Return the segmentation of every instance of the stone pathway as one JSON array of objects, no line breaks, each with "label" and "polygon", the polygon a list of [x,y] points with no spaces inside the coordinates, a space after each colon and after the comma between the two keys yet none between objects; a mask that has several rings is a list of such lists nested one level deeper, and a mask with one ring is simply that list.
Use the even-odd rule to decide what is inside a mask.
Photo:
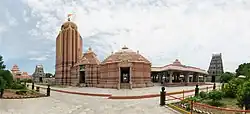
[{"label": "stone pathway", "polygon": [[[135,88],[131,90],[129,89],[123,89],[119,90],[115,89],[102,88],[88,87],[81,87],[83,88],[75,87],[62,88],[50,87],[53,89],[68,91],[73,92],[93,93],[94,94],[109,94],[113,96],[136,96],[152,94],[159,94],[162,86],[152,86],[154,87],[142,88]],[[191,90],[195,89],[195,86],[183,86],[181,87],[164,87],[166,88],[166,92],[173,92],[185,90]],[[212,85],[201,85],[203,86],[198,86],[201,88],[212,87]],[[45,87],[47,86],[43,86],[41,87]]]},{"label": "stone pathway", "polygon": [[163,113],[167,114],[171,114],[171,110],[164,107],[160,107],[159,104],[159,98],[140,99],[134,100],[114,100],[98,97],[85,96],[69,94],[64,93],[52,92],[52,96],[44,98],[30,99],[13,100],[1,99],[0,102],[0,114],[154,114],[152,113],[159,114]]},{"label": "stone pathway", "polygon": [[[108,99],[104,97],[97,97],[78,95],[51,91],[51,96],[43,98],[23,99],[18,100],[0,99],[0,114],[177,114],[168,108],[159,106],[159,97],[143,99],[128,99],[124,100],[112,99]],[[129,90],[124,90],[106,89],[108,90],[103,89],[103,91],[112,90],[112,94],[119,95],[132,95],[136,95],[149,94],[154,92],[159,93],[161,87],[158,86],[150,88],[145,88]],[[61,88],[60,89],[72,91],[88,92],[97,93],[101,93],[99,88],[75,88]],[[177,91],[189,89],[194,89],[194,87],[170,87],[165,90],[170,91]],[[177,97],[181,97],[183,95],[176,95]],[[194,93],[188,93],[187,96]],[[47,90],[41,90],[44,92]]]}]

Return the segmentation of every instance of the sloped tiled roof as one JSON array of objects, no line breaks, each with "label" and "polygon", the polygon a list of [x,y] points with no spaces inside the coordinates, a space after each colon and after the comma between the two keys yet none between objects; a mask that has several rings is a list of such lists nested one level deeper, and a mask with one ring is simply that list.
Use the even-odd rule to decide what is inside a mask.
[{"label": "sloped tiled roof", "polygon": [[177,58],[172,64],[167,65],[163,67],[151,67],[151,71],[159,72],[160,71],[174,70],[181,71],[186,71],[195,72],[208,75],[207,71],[199,68],[188,66],[182,65]]},{"label": "sloped tiled roof", "polygon": [[150,61],[148,60],[140,54],[138,53],[140,52],[135,52],[125,46],[119,51],[114,53],[113,53],[102,62],[102,64],[110,63],[119,62],[125,61],[132,62],[140,62],[149,63],[150,65]]},{"label": "sloped tiled roof", "polygon": [[29,79],[33,78],[29,75],[28,74],[27,72],[21,72],[23,73],[19,76],[20,75],[15,76],[15,78],[25,79]]},{"label": "sloped tiled roof", "polygon": [[96,56],[96,55],[92,50],[90,47],[89,50],[85,53],[83,55],[74,66],[77,66],[87,64],[100,64],[100,62]]}]

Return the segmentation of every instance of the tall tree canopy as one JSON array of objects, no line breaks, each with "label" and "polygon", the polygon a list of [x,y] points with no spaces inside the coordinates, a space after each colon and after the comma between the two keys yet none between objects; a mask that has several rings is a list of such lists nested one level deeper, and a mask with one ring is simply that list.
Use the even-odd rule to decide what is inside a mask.
[{"label": "tall tree canopy", "polygon": [[245,82],[241,85],[238,87],[237,95],[237,99],[240,106],[242,107],[244,104],[246,106],[246,110],[249,110],[250,108],[250,97],[249,99],[250,93],[250,81],[247,81]]},{"label": "tall tree canopy", "polygon": [[240,65],[239,66],[236,70],[236,76],[244,75],[245,76],[250,77],[250,63],[244,63]]},{"label": "tall tree canopy", "polygon": [[4,57],[0,55],[0,70],[4,70],[6,67],[4,64],[3,58]]},{"label": "tall tree canopy", "polygon": [[4,82],[7,82],[3,85],[7,85],[4,87],[11,87],[11,86],[13,82],[13,78],[12,74],[9,70],[5,70],[6,65],[5,67],[4,63],[3,58],[0,54],[0,77],[2,81],[1,81],[2,83],[4,79]]},{"label": "tall tree canopy", "polygon": [[222,81],[220,82],[227,83],[236,76],[235,75],[235,74],[228,72],[224,72],[226,73],[221,74],[220,80]]}]

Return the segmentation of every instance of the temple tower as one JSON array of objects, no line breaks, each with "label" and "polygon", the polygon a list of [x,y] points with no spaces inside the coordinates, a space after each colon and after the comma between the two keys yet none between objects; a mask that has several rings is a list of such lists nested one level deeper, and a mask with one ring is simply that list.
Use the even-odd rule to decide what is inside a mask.
[{"label": "temple tower", "polygon": [[43,82],[43,78],[45,77],[44,69],[43,65],[36,65],[36,67],[34,73],[32,74],[33,80],[34,82],[38,83],[39,82]]},{"label": "temple tower", "polygon": [[71,77],[70,71],[72,67],[77,62],[78,58],[82,56],[82,39],[77,29],[77,25],[74,23],[70,21],[70,17],[67,22],[66,22],[61,26],[61,30],[56,39],[56,58],[55,75],[55,79],[57,84],[65,85],[69,85],[71,84],[71,80],[70,75]]},{"label": "temple tower", "polygon": [[209,80],[211,80],[211,82],[219,82],[220,80],[220,76],[223,72],[224,74],[223,66],[222,57],[221,53],[219,54],[213,54],[212,57],[208,71],[209,75]]}]

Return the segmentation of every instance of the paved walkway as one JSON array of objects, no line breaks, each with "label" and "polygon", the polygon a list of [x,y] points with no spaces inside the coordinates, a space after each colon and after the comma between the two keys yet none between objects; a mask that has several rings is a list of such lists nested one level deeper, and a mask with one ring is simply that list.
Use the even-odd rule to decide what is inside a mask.
[{"label": "paved walkway", "polygon": [[[137,96],[153,94],[159,94],[162,86],[152,86],[154,87],[142,88],[134,88],[130,90],[131,89],[119,89],[121,90],[113,89],[104,88],[86,87],[81,87],[83,88],[75,87],[69,87],[65,88],[51,87],[51,89],[62,90],[64,91],[75,92],[89,93],[96,94],[105,94],[115,96]],[[192,90],[195,89],[195,86],[183,86],[181,87],[165,87],[167,93],[171,92]],[[203,86],[198,86],[201,88],[212,87],[212,85],[201,85]],[[37,85],[43,87],[47,88],[46,87],[46,86]]]},{"label": "paved walkway", "polygon": [[[0,101],[0,114],[175,114],[176,112],[168,108],[159,106],[159,97],[144,99],[128,99],[124,100],[120,99],[108,99],[104,97],[98,97],[86,96],[64,93],[51,91],[51,96],[43,98],[23,99],[18,100],[2,99]],[[110,92],[116,95],[131,95],[137,95],[153,93],[154,91],[159,94],[160,86],[157,87],[136,89],[130,90],[101,89],[95,88],[61,88],[59,89],[74,91],[88,92],[100,93],[99,90],[102,90],[102,92]],[[167,88],[167,91],[177,91],[191,89],[195,87],[173,87],[171,88]],[[182,97],[182,95],[174,95],[178,97]],[[188,93],[187,96],[194,93]],[[44,91],[46,90],[41,90]],[[149,92],[144,92],[147,91]]]},{"label": "paved walkway", "polygon": [[63,93],[55,92],[51,92],[52,96],[44,98],[32,99],[11,100],[5,99],[0,100],[0,114],[154,114],[152,113],[159,114],[170,114],[174,113],[174,112],[167,108],[159,106],[159,98],[140,99],[134,100],[115,100],[98,97],[85,96]]}]

